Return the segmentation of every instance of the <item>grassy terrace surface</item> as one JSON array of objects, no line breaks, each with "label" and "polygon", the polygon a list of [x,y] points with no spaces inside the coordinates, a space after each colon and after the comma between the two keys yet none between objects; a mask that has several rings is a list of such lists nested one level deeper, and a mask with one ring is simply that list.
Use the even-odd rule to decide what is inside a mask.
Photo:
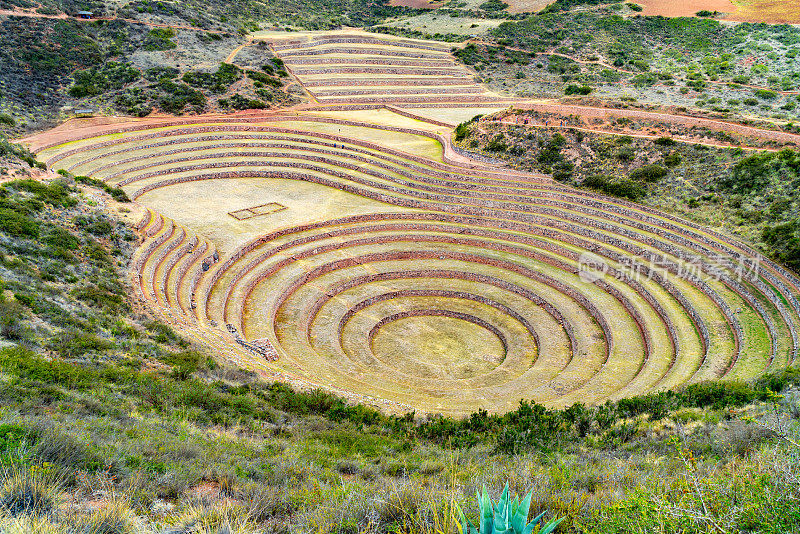
[{"label": "grassy terrace surface", "polygon": [[[509,171],[464,158],[453,150],[444,127],[384,110],[312,113],[162,124],[109,125],[91,133],[56,136],[38,147],[37,157],[53,168],[94,177],[124,188],[131,197],[150,208],[138,227],[145,240],[134,260],[134,277],[140,292],[172,324],[241,365],[297,383],[319,385],[398,412],[412,410],[458,414],[477,410],[508,411],[523,397],[556,406],[613,399],[709,379],[747,379],[797,362],[798,279],[729,237],[649,208],[565,186],[542,175]],[[286,208],[242,220],[230,213],[271,203]],[[316,50],[328,41],[283,45],[298,51]]]}]

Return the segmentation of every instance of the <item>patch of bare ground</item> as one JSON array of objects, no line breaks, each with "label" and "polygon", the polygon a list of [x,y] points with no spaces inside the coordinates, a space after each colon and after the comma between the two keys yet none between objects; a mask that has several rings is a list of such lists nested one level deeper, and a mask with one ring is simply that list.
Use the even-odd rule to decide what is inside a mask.
[{"label": "patch of bare ground", "polygon": [[545,0],[510,0],[508,11],[512,13],[537,12],[543,9],[552,2]]},{"label": "patch of bare ground", "polygon": [[409,7],[417,9],[436,9],[442,7],[443,2],[439,1],[421,0],[390,0],[389,5],[394,6],[402,6]]},{"label": "patch of bare ground", "polygon": [[736,0],[736,11],[726,19],[747,22],[752,22],[781,23],[796,24],[800,23],[800,5],[794,0]]},{"label": "patch of bare ground", "polygon": [[634,3],[641,5],[644,8],[641,14],[647,16],[684,17],[690,17],[703,10],[722,13],[732,13],[736,11],[736,7],[731,0],[638,0]]}]

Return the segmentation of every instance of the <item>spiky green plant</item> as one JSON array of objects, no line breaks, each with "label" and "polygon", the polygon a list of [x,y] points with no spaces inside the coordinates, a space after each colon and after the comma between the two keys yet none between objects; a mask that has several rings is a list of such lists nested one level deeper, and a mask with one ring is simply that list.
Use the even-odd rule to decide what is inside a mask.
[{"label": "spiky green plant", "polygon": [[[461,534],[532,534],[544,515],[544,512],[528,523],[528,516],[532,492],[528,493],[522,501],[517,497],[512,501],[508,500],[509,487],[507,482],[503,493],[497,503],[493,504],[485,487],[482,494],[477,494],[479,506],[479,529],[470,522],[459,508],[461,524],[460,528]],[[550,534],[565,518],[561,518],[542,525],[536,534]]]}]

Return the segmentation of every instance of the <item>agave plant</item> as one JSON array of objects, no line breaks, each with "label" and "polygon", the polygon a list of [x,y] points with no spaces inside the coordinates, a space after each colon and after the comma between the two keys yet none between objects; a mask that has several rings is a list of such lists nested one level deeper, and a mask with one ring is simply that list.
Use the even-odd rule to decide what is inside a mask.
[{"label": "agave plant", "polygon": [[[482,494],[477,494],[479,505],[479,528],[474,527],[459,508],[461,524],[460,528],[461,534],[532,534],[544,515],[544,512],[528,523],[528,516],[532,491],[520,502],[517,496],[511,503],[508,498],[509,487],[507,482],[503,493],[497,503],[493,504],[485,487]],[[550,534],[565,518],[561,518],[542,525],[536,534]]]}]

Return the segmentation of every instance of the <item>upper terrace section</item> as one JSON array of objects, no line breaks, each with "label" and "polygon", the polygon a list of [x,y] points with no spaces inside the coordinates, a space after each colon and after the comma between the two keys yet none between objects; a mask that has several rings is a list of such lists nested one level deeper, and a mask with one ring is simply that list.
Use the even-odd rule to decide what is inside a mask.
[{"label": "upper terrace section", "polygon": [[474,74],[454,59],[447,44],[434,41],[413,40],[352,30],[333,32],[304,32],[288,34],[281,32],[264,32],[256,34],[255,38],[267,40],[278,57],[284,61],[288,71],[294,76],[312,98],[322,104],[361,103],[414,104],[475,104],[505,101],[475,81]]}]

